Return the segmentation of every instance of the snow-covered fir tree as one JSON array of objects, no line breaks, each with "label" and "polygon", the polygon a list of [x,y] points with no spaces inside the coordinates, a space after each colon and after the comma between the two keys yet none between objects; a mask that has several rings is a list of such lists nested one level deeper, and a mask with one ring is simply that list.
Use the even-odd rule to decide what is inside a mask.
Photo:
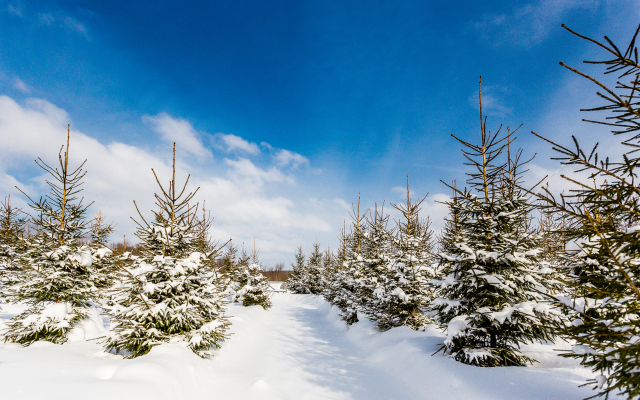
[{"label": "snow-covered fir tree", "polygon": [[444,219],[444,225],[437,239],[437,255],[442,253],[447,254],[458,253],[459,249],[455,245],[455,243],[460,241],[460,237],[463,232],[460,222],[459,210],[457,206],[458,201],[457,198],[457,185],[455,180],[451,183],[454,189],[451,197],[449,201],[444,203],[447,206],[448,212]]},{"label": "snow-covered fir tree", "polygon": [[325,281],[325,288],[323,292],[323,298],[330,303],[334,303],[336,294],[339,287],[338,280],[344,268],[344,263],[346,260],[346,244],[347,240],[346,227],[346,220],[345,223],[345,227],[340,231],[339,238],[339,242],[340,244],[336,254],[333,255],[331,264],[325,263],[324,277]]},{"label": "snow-covered fir tree", "polygon": [[335,254],[331,250],[329,246],[322,256],[322,280],[324,284],[323,294],[326,288],[326,284],[328,277],[332,274],[336,267],[336,259]]},{"label": "snow-covered fir tree", "polygon": [[141,220],[136,234],[143,244],[143,251],[126,270],[122,283],[114,288],[110,306],[105,306],[110,316],[113,325],[104,342],[106,350],[125,351],[128,358],[144,355],[157,345],[169,342],[182,343],[201,357],[209,357],[227,337],[225,333],[229,323],[224,316],[227,302],[224,290],[211,270],[206,267],[207,255],[197,251],[194,238],[197,206],[193,207],[189,205],[196,192],[185,194],[188,177],[182,190],[176,190],[175,165],[175,147],[174,143],[173,175],[168,188],[164,188],[153,171],[162,193],[155,195],[158,210],[154,211],[154,220],[149,224],[140,213]]},{"label": "snow-covered fir tree", "polygon": [[360,257],[348,263],[351,268],[350,274],[353,278],[348,288],[352,308],[372,320],[377,322],[380,329],[386,330],[392,327],[386,322],[392,318],[386,311],[391,311],[387,308],[388,296],[393,296],[388,293],[389,279],[392,273],[389,268],[392,258],[391,238],[392,234],[387,227],[389,216],[385,214],[383,206],[379,211],[377,205],[373,214],[364,218],[364,227],[355,227],[354,231],[359,231],[361,236],[358,253]]},{"label": "snow-covered fir tree", "polygon": [[350,233],[341,237],[341,245],[342,251],[340,257],[342,264],[333,276],[332,281],[328,283],[326,291],[330,291],[330,295],[333,299],[331,303],[340,309],[340,317],[349,325],[353,324],[359,321],[358,316],[358,311],[363,311],[361,306],[363,298],[361,291],[364,275],[364,271],[367,265],[364,255],[365,219],[367,211],[360,213],[360,198],[357,207],[353,207],[351,215],[352,220]]},{"label": "snow-covered fir tree", "polygon": [[103,290],[112,286],[114,279],[120,274],[113,257],[113,251],[108,247],[109,239],[115,227],[113,223],[107,223],[101,211],[90,221],[89,230],[91,241],[88,248],[92,255],[92,265],[94,272],[93,276],[94,284],[99,290]]},{"label": "snow-covered fir tree", "polygon": [[306,294],[310,293],[306,286],[306,259],[301,244],[297,249],[295,255],[295,263],[291,264],[292,268],[292,273],[282,286],[282,288],[297,294]]},{"label": "snow-covered fir tree", "polygon": [[5,341],[15,342],[27,346],[38,340],[44,340],[59,344],[64,343],[70,330],[77,324],[88,318],[93,301],[97,296],[97,290],[94,284],[91,251],[80,246],[80,240],[84,237],[86,225],[85,214],[88,206],[82,205],[82,199],[78,200],[78,195],[85,173],[82,169],[83,163],[74,170],[69,168],[69,131],[66,146],[61,149],[59,155],[59,169],[51,167],[40,159],[36,163],[54,179],[46,180],[51,189],[49,195],[36,201],[27,196],[35,215],[31,216],[31,224],[36,233],[29,239],[29,247],[24,256],[25,269],[18,281],[7,290],[7,299],[12,302],[27,304],[28,308],[22,313],[12,318],[3,334]]},{"label": "snow-covered fir tree", "polygon": [[4,291],[4,287],[10,286],[18,280],[23,269],[21,257],[27,248],[27,242],[24,237],[24,231],[27,220],[26,214],[19,209],[11,205],[11,197],[7,196],[0,204],[0,299],[2,299]]},{"label": "snow-covered fir tree", "polygon": [[194,242],[195,250],[206,255],[206,260],[203,261],[206,267],[210,269],[222,284],[229,280],[227,270],[231,271],[236,259],[237,248],[232,245],[231,239],[221,246],[218,240],[213,240],[210,236],[210,230],[214,219],[206,208],[203,201],[202,213],[200,217],[195,219],[194,224]]},{"label": "snow-covered fir tree", "polygon": [[527,229],[532,203],[517,186],[517,166],[510,166],[500,161],[500,157],[513,138],[511,133],[500,138],[500,130],[494,134],[486,131],[486,123],[482,116],[482,104],[480,99],[481,141],[478,145],[457,139],[464,147],[463,153],[474,169],[467,182],[472,189],[462,191],[448,185],[458,196],[447,204],[458,220],[461,233],[454,236],[452,246],[459,249],[452,254],[441,254],[439,260],[442,276],[434,281],[441,297],[434,300],[432,306],[442,327],[448,331],[442,350],[458,361],[476,366],[510,366],[525,365],[533,361],[518,350],[521,344],[537,340],[550,340],[555,336],[550,324],[560,320],[559,313],[551,307],[542,294],[546,291],[547,273],[539,264],[540,244],[539,236]]},{"label": "snow-covered fir tree", "polygon": [[271,308],[272,304],[270,298],[270,289],[269,280],[262,273],[262,268],[259,261],[257,251],[255,249],[250,257],[243,249],[242,254],[237,265],[233,270],[232,281],[232,298],[234,302],[240,302],[244,306],[260,305],[265,309]]},{"label": "snow-covered fir tree", "polygon": [[320,248],[320,245],[317,241],[312,244],[312,249],[307,259],[304,278],[304,285],[308,292],[312,294],[322,294],[325,288],[323,261],[323,254]]},{"label": "snow-covered fir tree", "polygon": [[[426,197],[415,202],[410,198],[408,181],[406,203],[394,206],[404,217],[398,221],[395,235],[387,231],[384,223],[374,223],[368,236],[375,239],[375,262],[371,261],[366,271],[374,272],[379,283],[376,294],[377,302],[373,305],[376,311],[375,320],[382,330],[404,325],[416,330],[422,330],[429,324],[434,322],[424,313],[434,298],[434,288],[429,284],[434,276],[432,251],[434,246],[433,233],[428,219],[421,219],[419,214],[422,203]],[[383,222],[385,217],[378,217]]]},{"label": "snow-covered fir tree", "polygon": [[556,213],[556,221],[564,217],[562,233],[568,243],[566,248],[573,249],[564,259],[562,267],[569,293],[556,296],[572,323],[557,326],[577,344],[563,356],[578,358],[583,365],[591,368],[599,375],[590,380],[596,393],[593,397],[619,395],[631,399],[640,398],[640,372],[638,365],[640,350],[640,188],[636,174],[640,166],[640,100],[638,96],[640,89],[638,51],[635,41],[640,30],[639,26],[628,47],[617,47],[605,36],[606,42],[598,42],[566,28],[569,32],[606,50],[607,59],[590,63],[607,65],[605,73],[617,73],[618,79],[614,89],[571,67],[561,63],[565,67],[597,84],[602,105],[585,111],[604,111],[608,114],[594,121],[599,126],[609,126],[613,135],[606,139],[613,142],[620,137],[620,145],[608,148],[617,149],[616,153],[603,156],[596,151],[597,144],[590,150],[584,150],[575,136],[570,148],[540,137],[550,143],[559,154],[557,158],[567,167],[582,171],[582,175],[560,175],[573,189],[567,195],[561,194],[558,198],[546,188],[540,197],[548,211]]},{"label": "snow-covered fir tree", "polygon": [[222,278],[226,278],[227,282],[226,287],[231,286],[231,281],[230,277],[232,274],[238,262],[238,246],[234,245],[231,239],[227,244],[220,263],[219,269],[219,273]]}]

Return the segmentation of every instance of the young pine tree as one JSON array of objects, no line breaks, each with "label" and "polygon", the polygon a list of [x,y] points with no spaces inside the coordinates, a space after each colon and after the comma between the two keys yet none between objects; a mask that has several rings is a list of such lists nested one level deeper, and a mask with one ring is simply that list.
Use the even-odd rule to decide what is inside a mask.
[{"label": "young pine tree", "polygon": [[361,262],[349,263],[352,267],[357,267],[352,270],[354,278],[350,284],[350,299],[354,308],[359,312],[377,323],[380,329],[387,330],[393,326],[389,321],[394,318],[389,307],[391,294],[389,289],[394,278],[390,267],[394,256],[392,246],[392,235],[387,226],[389,217],[384,211],[384,206],[379,209],[376,204],[374,213],[365,216],[360,249]]},{"label": "young pine tree", "polygon": [[317,241],[312,244],[312,250],[307,259],[307,264],[305,270],[304,281],[304,285],[309,293],[314,294],[322,294],[325,288],[323,261],[323,255],[319,244]]},{"label": "young pine tree", "polygon": [[113,251],[108,247],[109,239],[115,227],[113,223],[107,223],[100,212],[90,221],[89,230],[91,242],[88,247],[92,254],[94,274],[93,273],[94,284],[100,291],[111,287],[115,279],[119,274],[119,270],[113,258]]},{"label": "young pine tree", "polygon": [[[206,208],[203,201],[202,216],[194,221],[194,242],[195,250],[205,255],[207,260],[203,260],[204,266],[212,271],[219,281],[222,286],[228,278],[226,273],[227,267],[230,272],[235,261],[235,254],[238,250],[232,246],[231,239],[221,246],[218,241],[213,240],[210,236],[210,230],[214,219]],[[223,254],[225,248],[228,250]]]},{"label": "young pine tree", "polygon": [[336,254],[332,256],[332,261],[330,264],[325,261],[325,277],[324,277],[326,284],[323,292],[323,296],[329,303],[334,304],[337,292],[339,288],[339,280],[344,268],[344,263],[346,260],[346,244],[347,240],[346,227],[346,221],[345,226],[340,232],[339,237],[340,244]]},{"label": "young pine tree", "polygon": [[567,195],[561,194],[559,200],[547,189],[540,197],[546,204],[548,210],[567,220],[563,232],[570,244],[578,247],[577,253],[567,256],[563,265],[570,296],[557,296],[572,324],[557,326],[578,344],[563,356],[580,359],[583,364],[600,374],[590,381],[597,396],[621,395],[630,399],[640,398],[640,372],[638,365],[640,350],[640,226],[640,188],[636,174],[640,166],[640,98],[640,65],[635,41],[640,31],[640,25],[624,53],[605,36],[606,42],[599,42],[579,34],[565,27],[569,32],[598,46],[610,55],[610,59],[586,63],[606,66],[605,74],[617,74],[618,80],[613,89],[588,75],[562,63],[564,67],[596,84],[600,90],[597,94],[603,102],[602,106],[583,111],[609,113],[600,120],[585,120],[599,125],[609,126],[613,135],[610,139],[621,138],[617,153],[603,158],[596,151],[598,144],[587,154],[573,136],[574,148],[569,148],[546,139],[559,154],[557,158],[565,165],[573,166],[584,175],[560,176],[575,188]]},{"label": "young pine tree", "polygon": [[240,302],[244,307],[256,305],[262,306],[266,310],[272,306],[270,298],[270,287],[268,279],[262,273],[257,251],[254,247],[251,257],[243,250],[239,263],[233,272],[232,278],[233,294],[232,298],[234,302]]},{"label": "young pine tree", "polygon": [[295,256],[295,264],[292,264],[292,272],[288,279],[282,286],[285,289],[293,293],[300,294],[306,294],[310,293],[309,289],[306,286],[306,277],[307,273],[306,268],[306,259],[301,244],[296,251]]},{"label": "young pine tree", "polygon": [[53,168],[40,159],[35,162],[53,178],[47,182],[51,189],[49,195],[36,201],[27,196],[35,213],[30,219],[36,234],[30,238],[29,247],[24,256],[25,269],[18,281],[7,290],[7,299],[12,302],[20,302],[28,305],[26,311],[14,317],[7,325],[4,335],[5,341],[19,343],[25,346],[39,340],[44,340],[59,344],[66,342],[68,333],[75,325],[88,318],[92,305],[91,301],[97,299],[97,290],[94,284],[91,252],[79,244],[85,233],[86,224],[85,215],[88,206],[82,205],[82,200],[77,198],[85,173],[82,169],[84,162],[75,170],[69,169],[69,133],[68,131],[66,149],[64,145],[59,154],[60,168]]},{"label": "young pine tree", "polygon": [[147,353],[155,346],[169,341],[182,343],[199,356],[205,358],[211,356],[226,338],[225,332],[229,324],[224,316],[227,302],[223,287],[219,285],[215,275],[206,265],[207,257],[204,253],[197,251],[195,232],[197,206],[193,207],[189,205],[196,192],[185,194],[188,177],[182,190],[176,191],[175,166],[175,147],[174,143],[173,164],[173,175],[168,188],[163,187],[152,169],[162,194],[155,194],[157,209],[154,213],[154,221],[148,224],[141,214],[136,235],[144,245],[142,252],[125,271],[122,284],[113,289],[112,304],[105,307],[110,315],[113,327],[104,341],[107,350],[126,351],[128,358],[138,357]]},{"label": "young pine tree", "polygon": [[11,206],[11,197],[7,196],[0,204],[0,299],[4,294],[4,287],[10,286],[15,282],[20,280],[20,276],[23,270],[21,258],[27,247],[27,242],[24,237],[24,231],[27,220],[26,215],[18,208]]},{"label": "young pine tree", "polygon": [[412,201],[409,192],[408,177],[407,180],[407,203],[393,206],[404,216],[397,224],[396,235],[389,234],[390,247],[394,249],[392,253],[386,256],[384,272],[384,291],[380,299],[380,316],[377,320],[378,326],[384,330],[394,327],[404,325],[416,330],[422,330],[429,324],[434,323],[425,313],[430,303],[434,298],[434,290],[430,283],[434,275],[432,263],[434,242],[429,220],[420,218],[419,214],[422,203],[426,197],[417,201]]},{"label": "young pine tree", "polygon": [[481,143],[476,145],[455,138],[464,146],[463,153],[474,169],[467,181],[472,189],[462,191],[447,185],[458,194],[448,205],[452,213],[450,220],[456,217],[460,233],[453,235],[449,247],[457,249],[451,254],[443,254],[438,258],[442,276],[434,281],[441,297],[432,301],[432,306],[442,327],[447,330],[447,336],[442,349],[457,361],[478,366],[520,366],[535,361],[518,351],[521,344],[537,340],[551,340],[554,335],[549,325],[560,318],[537,291],[544,291],[547,278],[538,265],[539,237],[527,231],[532,204],[517,187],[515,168],[508,164],[512,161],[500,162],[500,157],[513,139],[511,133],[500,138],[500,130],[494,134],[486,131],[486,122],[482,115],[482,104],[480,99]]},{"label": "young pine tree", "polygon": [[367,212],[360,213],[360,198],[356,209],[354,206],[351,215],[352,219],[351,232],[343,237],[341,246],[343,250],[340,257],[343,261],[342,266],[334,276],[334,280],[328,286],[333,295],[333,300],[332,304],[340,309],[340,317],[349,325],[359,322],[358,311],[362,312],[362,304],[364,296],[362,292],[362,284],[365,277],[365,271],[368,265],[365,259],[365,234],[366,232],[365,223]]}]

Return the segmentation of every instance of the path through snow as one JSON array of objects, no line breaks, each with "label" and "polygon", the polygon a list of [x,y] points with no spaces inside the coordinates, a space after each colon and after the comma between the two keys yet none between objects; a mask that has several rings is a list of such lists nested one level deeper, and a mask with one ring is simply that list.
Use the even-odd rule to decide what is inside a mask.
[{"label": "path through snow", "polygon": [[[211,360],[203,360],[176,343],[156,347],[148,355],[131,360],[103,352],[97,341],[80,340],[60,346],[41,341],[25,349],[12,344],[0,345],[0,398],[7,399],[195,399],[289,399],[293,400],[318,399],[510,399],[582,399],[594,393],[587,388],[577,388],[591,374],[573,361],[558,358],[550,345],[527,346],[527,352],[542,361],[537,367],[519,368],[479,368],[462,365],[439,354],[431,356],[444,336],[434,328],[422,333],[400,327],[381,334],[369,321],[362,321],[348,329],[338,317],[336,310],[318,296],[276,293],[273,298],[274,307],[266,312],[258,307],[229,306],[233,335]],[[9,314],[0,315],[5,319],[18,310],[4,305]]]}]

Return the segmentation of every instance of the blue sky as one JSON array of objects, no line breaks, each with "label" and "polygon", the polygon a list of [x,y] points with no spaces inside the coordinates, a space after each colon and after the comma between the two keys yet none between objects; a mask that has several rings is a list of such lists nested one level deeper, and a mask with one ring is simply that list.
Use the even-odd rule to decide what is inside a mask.
[{"label": "blue sky", "polygon": [[14,183],[37,195],[43,192],[41,175],[31,160],[37,156],[54,160],[68,122],[78,143],[78,159],[90,158],[86,198],[96,201],[92,211],[100,209],[118,222],[118,235],[132,235],[133,198],[151,208],[153,187],[149,168],[167,164],[172,140],[179,141],[181,171],[192,173],[219,224],[213,234],[249,244],[254,236],[266,264],[291,260],[295,246],[316,240],[332,246],[350,205],[361,192],[365,207],[381,201],[400,202],[407,173],[415,196],[431,193],[425,208],[439,228],[444,209],[433,201],[446,190],[439,180],[464,179],[463,159],[451,133],[473,139],[478,132],[477,95],[478,76],[483,76],[485,107],[490,126],[524,124],[519,142],[529,155],[538,152],[532,175],[556,170],[546,146],[529,136],[531,129],[556,139],[583,132],[589,140],[598,134],[581,124],[578,110],[593,98],[594,89],[557,65],[559,60],[578,66],[581,60],[602,54],[560,28],[561,22],[589,36],[601,38],[605,33],[624,45],[640,20],[640,1],[570,1],[566,0],[458,2],[306,1],[167,2],[0,1],[0,118],[0,137],[12,143],[2,151],[0,195],[15,193]]}]

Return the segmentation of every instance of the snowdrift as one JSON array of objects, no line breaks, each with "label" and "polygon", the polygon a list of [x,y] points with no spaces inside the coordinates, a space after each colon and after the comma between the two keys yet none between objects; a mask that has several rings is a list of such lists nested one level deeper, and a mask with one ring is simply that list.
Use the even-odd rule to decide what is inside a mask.
[{"label": "snowdrift", "polygon": [[[244,307],[234,304],[230,305],[231,337],[211,360],[200,359],[190,350],[178,344],[167,344],[156,347],[147,355],[130,360],[105,352],[96,339],[108,329],[109,319],[97,316],[75,336],[75,340],[61,346],[41,341],[25,349],[10,343],[0,345],[0,397],[6,399],[137,399],[296,399],[456,399],[479,400],[547,399],[578,400],[594,394],[589,388],[577,387],[593,374],[577,363],[557,356],[556,348],[569,348],[567,343],[529,345],[525,348],[526,354],[541,361],[533,367],[478,368],[458,363],[439,353],[432,356],[445,336],[433,326],[423,333],[400,327],[381,334],[370,321],[362,321],[348,328],[337,316],[337,310],[318,296],[277,293],[273,295],[273,308],[267,311],[258,306]],[[6,320],[21,310],[19,306],[2,304],[5,313],[0,318]]]}]

